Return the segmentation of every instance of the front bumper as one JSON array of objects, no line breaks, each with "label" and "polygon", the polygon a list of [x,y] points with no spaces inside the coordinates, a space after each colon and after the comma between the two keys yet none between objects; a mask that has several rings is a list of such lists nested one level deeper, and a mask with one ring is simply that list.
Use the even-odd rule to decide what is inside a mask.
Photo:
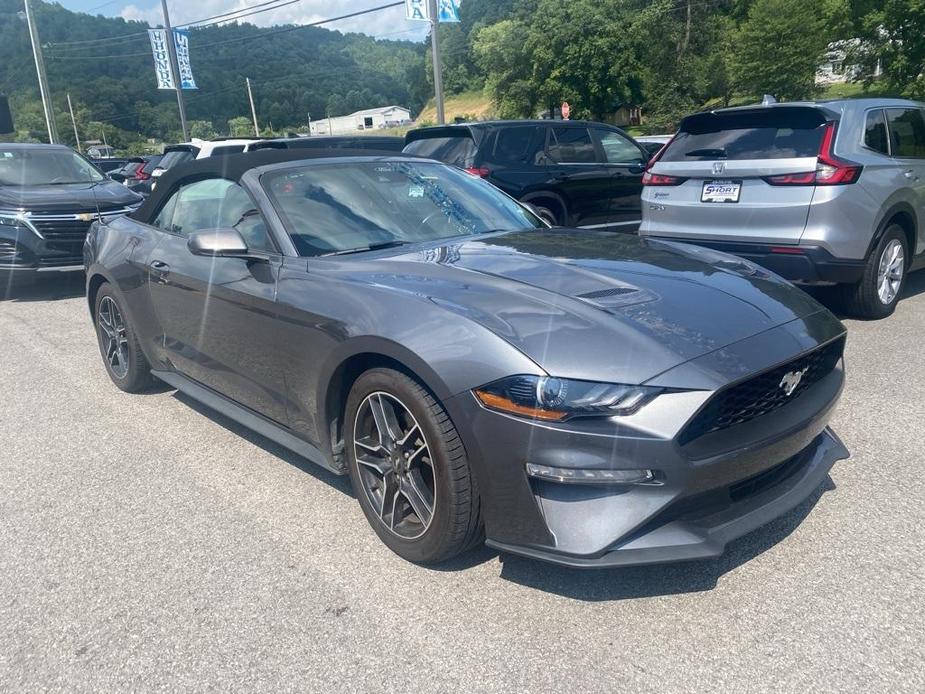
[{"label": "front bumper", "polygon": [[862,278],[866,265],[865,260],[838,259],[822,247],[814,246],[796,245],[790,246],[769,246],[765,244],[739,243],[693,239],[664,238],[665,241],[690,243],[741,257],[767,268],[786,279],[799,284],[843,284],[856,283]]},{"label": "front bumper", "polygon": [[[780,365],[840,338],[843,328],[834,317],[789,323],[671,369],[649,383],[688,390],[663,394],[631,416],[571,421],[555,424],[535,422],[487,410],[468,391],[449,399],[447,406],[465,445],[479,484],[488,546],[501,550],[574,567],[608,567],[695,559],[721,555],[726,543],[789,511],[816,490],[836,460],[848,457],[848,452],[827,426],[844,384],[844,369],[837,367],[769,414],[684,442],[685,428],[719,390],[765,372],[768,364]],[[587,470],[653,470],[657,483],[617,485],[577,484],[529,477],[526,464]]]},{"label": "front bumper", "polygon": [[814,492],[823,482],[836,461],[850,456],[847,449],[828,427],[805,449],[795,456],[756,476],[688,501],[683,508],[656,519],[630,538],[594,555],[571,555],[540,547],[511,545],[488,538],[486,544],[498,550],[577,568],[604,568],[714,558],[723,554],[727,543],[752,531],[790,511]]}]

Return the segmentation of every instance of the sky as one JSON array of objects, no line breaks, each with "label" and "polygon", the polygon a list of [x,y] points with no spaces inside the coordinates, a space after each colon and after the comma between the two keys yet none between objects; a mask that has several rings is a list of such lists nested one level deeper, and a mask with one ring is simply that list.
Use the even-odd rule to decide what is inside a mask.
[{"label": "sky", "polygon": [[[287,6],[254,15],[243,20],[258,26],[269,26],[281,24],[305,24],[383,4],[387,4],[390,0],[302,0]],[[350,19],[323,25],[327,28],[347,32],[362,32],[373,36],[398,40],[423,40],[428,30],[428,22],[410,21],[405,18],[405,9],[401,6]],[[58,0],[66,9],[148,22],[152,27],[162,23],[161,1],[154,0]],[[193,2],[178,0],[167,0],[173,26],[180,26],[187,22],[259,4],[266,0],[200,0]]]}]

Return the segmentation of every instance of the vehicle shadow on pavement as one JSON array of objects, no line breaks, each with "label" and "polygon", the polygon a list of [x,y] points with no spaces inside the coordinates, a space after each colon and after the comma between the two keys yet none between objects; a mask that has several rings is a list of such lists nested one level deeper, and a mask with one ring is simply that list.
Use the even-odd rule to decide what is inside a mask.
[{"label": "vehicle shadow on pavement", "polygon": [[825,492],[836,489],[830,476],[801,504],[780,518],[727,545],[726,551],[720,558],[668,564],[596,570],[576,569],[548,564],[516,556],[503,556],[501,577],[518,584],[577,600],[590,601],[607,601],[642,598],[705,591],[715,588],[720,577],[766,551],[789,536],[804,520]]},{"label": "vehicle shadow on pavement", "polygon": [[257,433],[181,392],[176,390],[173,397],[203,416],[249,442],[336,489],[353,497],[352,487],[348,476],[342,476],[336,475],[258,433]]},{"label": "vehicle shadow on pavement", "polygon": [[53,273],[43,274],[26,282],[0,273],[0,301],[11,301],[24,302],[58,300],[85,296],[85,277],[83,272],[68,272],[66,273]]}]

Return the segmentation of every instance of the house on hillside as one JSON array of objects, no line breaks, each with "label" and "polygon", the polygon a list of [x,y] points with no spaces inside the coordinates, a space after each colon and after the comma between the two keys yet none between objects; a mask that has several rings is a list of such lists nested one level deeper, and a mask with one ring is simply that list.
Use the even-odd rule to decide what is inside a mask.
[{"label": "house on hillside", "polygon": [[361,110],[345,116],[330,117],[310,122],[310,135],[335,135],[354,134],[358,131],[372,130],[403,125],[411,122],[411,114],[407,108],[393,105],[383,107]]},{"label": "house on hillside", "polygon": [[[860,43],[858,39],[834,42],[828,45],[822,61],[818,67],[815,76],[815,83],[821,86],[844,83],[858,79],[862,77],[861,68],[850,60],[850,54],[859,47]],[[879,59],[871,77],[879,77],[882,73]]]}]

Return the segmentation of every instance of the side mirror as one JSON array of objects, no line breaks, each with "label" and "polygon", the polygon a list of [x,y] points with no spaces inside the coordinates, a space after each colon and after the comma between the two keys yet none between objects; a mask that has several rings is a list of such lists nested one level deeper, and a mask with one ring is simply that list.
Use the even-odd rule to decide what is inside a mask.
[{"label": "side mirror", "polygon": [[215,257],[234,257],[251,259],[252,257],[243,238],[237,230],[232,228],[216,228],[199,231],[190,235],[187,245],[191,253],[198,256]]},{"label": "side mirror", "polygon": [[124,182],[126,176],[120,173],[116,172],[112,172],[108,174],[109,178],[114,181],[120,183]]}]

